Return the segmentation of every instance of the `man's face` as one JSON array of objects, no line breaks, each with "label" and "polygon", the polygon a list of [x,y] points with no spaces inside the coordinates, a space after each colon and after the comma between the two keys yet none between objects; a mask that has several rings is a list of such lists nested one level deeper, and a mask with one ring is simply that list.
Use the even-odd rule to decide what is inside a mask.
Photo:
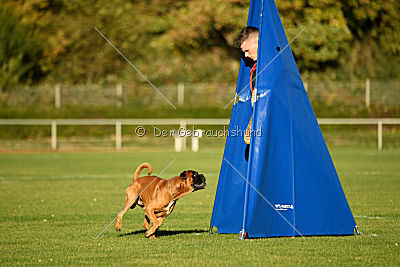
[{"label": "man's face", "polygon": [[258,43],[258,34],[256,33],[254,33],[248,37],[241,45],[241,49],[245,56],[253,60],[253,61],[257,61]]}]

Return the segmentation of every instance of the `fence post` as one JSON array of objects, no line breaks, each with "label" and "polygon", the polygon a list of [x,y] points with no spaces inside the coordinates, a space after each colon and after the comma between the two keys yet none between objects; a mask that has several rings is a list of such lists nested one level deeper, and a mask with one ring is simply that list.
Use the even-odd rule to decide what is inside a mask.
[{"label": "fence post", "polygon": [[367,78],[365,82],[365,104],[368,109],[370,105],[370,79]]},{"label": "fence post", "polygon": [[57,109],[60,108],[61,97],[60,94],[60,87],[61,86],[57,85],[55,87],[55,106]]},{"label": "fence post", "polygon": [[121,150],[122,146],[122,136],[121,132],[122,125],[121,121],[116,121],[115,124],[115,129],[116,133],[115,134],[116,138],[115,140],[116,150],[119,151]]},{"label": "fence post", "polygon": [[178,100],[178,104],[179,106],[183,106],[184,102],[184,83],[178,83],[177,90]]},{"label": "fence post", "polygon": [[383,143],[382,128],[382,120],[378,120],[378,149],[379,151],[382,150]]},{"label": "fence post", "polygon": [[198,130],[194,130],[192,134],[193,134],[192,139],[192,152],[198,152],[199,150],[199,138],[203,137],[202,136],[202,132],[204,132],[200,129]]},{"label": "fence post", "polygon": [[57,150],[57,124],[55,120],[52,120],[51,123],[51,149],[53,150]]},{"label": "fence post", "polygon": [[175,135],[174,142],[174,148],[175,152],[181,152],[182,150],[182,145],[181,138],[178,133]]},{"label": "fence post", "polygon": [[116,86],[116,105],[119,109],[122,105],[123,97],[123,88],[121,83],[118,83]]},{"label": "fence post", "polygon": [[[181,151],[186,151],[186,120],[181,120],[180,123],[180,129],[182,129],[183,135],[184,136],[180,136],[181,144]],[[179,136],[179,132],[180,132],[179,130],[178,134]]]}]

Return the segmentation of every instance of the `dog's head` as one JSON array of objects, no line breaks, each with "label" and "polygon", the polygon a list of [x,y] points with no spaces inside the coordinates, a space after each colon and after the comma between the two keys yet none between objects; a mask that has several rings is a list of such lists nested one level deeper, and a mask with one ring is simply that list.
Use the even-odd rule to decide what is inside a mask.
[{"label": "dog's head", "polygon": [[184,171],[180,174],[180,178],[193,188],[193,191],[196,191],[201,189],[205,189],[206,185],[206,179],[204,175],[192,170],[187,170],[189,171]]}]

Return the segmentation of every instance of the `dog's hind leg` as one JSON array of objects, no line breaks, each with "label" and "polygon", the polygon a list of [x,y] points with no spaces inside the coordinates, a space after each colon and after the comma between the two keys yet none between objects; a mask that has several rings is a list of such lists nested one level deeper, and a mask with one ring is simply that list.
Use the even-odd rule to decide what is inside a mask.
[{"label": "dog's hind leg", "polygon": [[148,215],[145,215],[145,219],[143,225],[143,227],[147,230],[151,229],[150,228],[150,221],[148,217],[146,216]]},{"label": "dog's hind leg", "polygon": [[122,211],[118,214],[117,219],[116,227],[116,231],[120,231],[121,230],[122,222],[122,218],[127,211],[131,206],[136,205],[136,204],[138,197],[138,191],[136,188],[132,187],[128,187],[126,191],[126,197],[124,205]]},{"label": "dog's hind leg", "polygon": [[145,236],[150,238],[155,239],[155,236],[153,235],[157,229],[158,229],[159,225],[156,215],[154,214],[154,210],[148,207],[146,207],[145,210],[146,215],[150,220],[152,224],[151,228],[148,230],[146,232]]}]

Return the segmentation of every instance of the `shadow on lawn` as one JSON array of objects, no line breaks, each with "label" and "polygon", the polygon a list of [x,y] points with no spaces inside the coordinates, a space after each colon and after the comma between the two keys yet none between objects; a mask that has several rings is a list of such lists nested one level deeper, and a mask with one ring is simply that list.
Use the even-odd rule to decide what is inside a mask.
[{"label": "shadow on lawn", "polygon": [[[183,234],[193,234],[197,233],[199,234],[209,232],[206,230],[181,230],[173,231],[163,230],[159,230],[155,232],[157,237],[165,236],[169,236]],[[137,230],[139,231],[128,232],[130,233],[121,234],[117,237],[120,237],[134,235],[139,235],[137,234],[143,235],[145,234],[145,230]]]}]

